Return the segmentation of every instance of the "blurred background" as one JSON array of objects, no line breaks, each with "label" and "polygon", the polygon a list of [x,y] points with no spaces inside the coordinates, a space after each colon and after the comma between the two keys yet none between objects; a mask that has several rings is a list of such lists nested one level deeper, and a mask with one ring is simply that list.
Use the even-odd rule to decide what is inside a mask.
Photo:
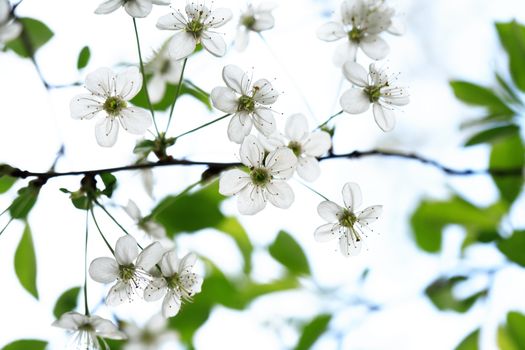
[{"label": "blurred background", "polygon": [[[525,301],[525,232],[525,206],[521,191],[522,179],[496,180],[487,175],[449,176],[432,166],[397,158],[369,157],[352,160],[323,161],[321,177],[310,186],[329,198],[342,204],[341,187],[350,180],[361,185],[365,206],[383,204],[383,215],[372,227],[360,256],[345,258],[337,251],[336,242],[316,243],[312,232],[324,223],[315,210],[321,198],[292,179],[296,202],[286,211],[269,206],[255,217],[238,216],[235,200],[219,197],[213,185],[171,201],[171,211],[159,214],[158,203],[198,181],[205,167],[164,167],[154,169],[154,199],[145,192],[140,172],[117,172],[118,187],[111,198],[103,199],[107,208],[142,244],[149,241],[121,208],[132,198],[144,213],[157,213],[181,255],[193,250],[202,257],[197,270],[206,276],[202,294],[169,322],[178,340],[166,348],[229,349],[456,349],[461,342],[464,349],[525,349]],[[416,153],[457,169],[523,167],[522,96],[518,51],[525,52],[525,29],[513,24],[496,30],[495,23],[525,22],[525,4],[518,0],[447,0],[431,1],[401,0],[389,2],[406,26],[404,36],[383,35],[392,52],[380,65],[400,74],[398,79],[409,88],[411,103],[398,113],[396,129],[386,135],[375,125],[371,111],[361,115],[340,115],[330,126],[336,126],[333,144],[335,153],[379,149]],[[337,20],[340,1],[284,0],[274,9],[275,27],[259,36],[252,33],[247,51],[238,53],[232,46],[226,56],[218,59],[203,51],[189,58],[185,78],[205,91],[224,85],[221,76],[223,65],[234,64],[253,72],[254,78],[268,78],[282,93],[274,107],[281,131],[287,116],[300,112],[308,116],[311,129],[339,111],[338,96],[350,86],[331,59],[337,44],[317,40],[316,29],[328,20]],[[19,284],[13,261],[26,223],[15,219],[0,237],[0,347],[18,339],[39,339],[49,342],[49,349],[63,349],[64,331],[51,327],[56,300],[66,290],[83,285],[85,211],[74,208],[60,188],[78,190],[80,177],[61,177],[46,184],[28,218],[36,255],[38,300]],[[0,56],[0,94],[1,98],[0,161],[26,170],[47,172],[62,144],[65,151],[56,164],[56,171],[94,169],[132,164],[136,137],[121,132],[117,144],[109,150],[96,145],[93,121],[72,120],[68,104],[74,95],[85,92],[82,86],[45,89],[32,61],[6,49]],[[16,16],[36,18],[46,24],[55,34],[34,56],[43,77],[51,85],[70,85],[100,67],[117,67],[138,62],[132,19],[121,9],[109,15],[94,15],[98,1],[25,0],[16,8]],[[225,120],[181,139],[170,151],[175,158],[226,162],[238,160],[239,147],[227,140]],[[161,305],[142,301],[109,309],[102,301],[108,287],[89,280],[89,303],[103,317],[144,325]],[[187,94],[178,101],[169,135],[176,135],[223,115]],[[172,33],[155,29],[156,20],[170,9],[157,5],[146,19],[137,19],[143,54],[147,61]],[[231,7],[235,17],[222,30],[231,45],[244,1],[216,0],[212,7]],[[100,210],[96,216],[112,245],[123,232]],[[109,253],[92,226],[87,261]],[[0,197],[0,209],[8,208],[23,180]],[[77,69],[78,53],[87,45],[92,55],[86,68]],[[167,112],[157,112],[159,123],[165,125]],[[357,60],[365,66],[371,61],[360,52]],[[471,141],[474,134],[495,129],[487,133]],[[187,225],[177,208],[185,208],[186,221]],[[2,215],[0,221],[5,226],[10,217]],[[172,7],[181,8],[184,2],[174,1]],[[517,62],[509,72],[509,58]],[[473,85],[451,81],[470,81]]]}]

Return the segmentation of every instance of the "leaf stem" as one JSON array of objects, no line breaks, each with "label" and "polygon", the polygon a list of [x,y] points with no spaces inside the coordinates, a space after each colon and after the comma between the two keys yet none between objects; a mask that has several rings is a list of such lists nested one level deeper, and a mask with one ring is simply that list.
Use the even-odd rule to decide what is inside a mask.
[{"label": "leaf stem", "polygon": [[228,114],[224,115],[211,121],[201,125],[195,128],[181,134],[175,137],[176,140],[182,137],[192,133],[203,128],[219,121],[231,115],[232,114]]},{"label": "leaf stem", "polygon": [[324,126],[328,124],[331,120],[340,115],[345,111],[342,110],[338,112],[331,116],[324,122],[318,126],[317,126],[315,130],[320,129]]},{"label": "leaf stem", "polygon": [[[100,207],[115,224],[127,235],[132,236],[115,218],[101,203],[96,200],[94,200],[95,204]],[[137,243],[137,245],[142,251],[143,249],[143,247],[141,245]]]},{"label": "leaf stem", "polygon": [[93,208],[90,208],[89,210],[90,212],[97,229],[105,243],[111,252],[114,257],[115,255],[115,253],[113,249],[106,239],[99,226],[95,216],[94,213]]},{"label": "leaf stem", "polygon": [[165,134],[168,131],[172,118],[175,106],[176,103],[180,94],[181,88],[183,84],[183,79],[187,62],[188,58],[186,57],[183,62],[183,64],[180,76],[175,95],[174,100],[171,106],[168,119],[168,123],[167,124]]},{"label": "leaf stem", "polygon": [[89,219],[89,214],[87,210],[86,212],[85,234],[84,265],[84,297],[85,315],[88,316],[90,315],[88,304],[87,279],[87,259],[88,241],[89,231],[88,227]]}]

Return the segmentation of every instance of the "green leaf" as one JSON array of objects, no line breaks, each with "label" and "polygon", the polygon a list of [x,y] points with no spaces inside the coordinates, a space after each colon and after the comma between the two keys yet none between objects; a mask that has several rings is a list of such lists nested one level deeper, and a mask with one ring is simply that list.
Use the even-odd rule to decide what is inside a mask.
[{"label": "green leaf", "polygon": [[514,311],[512,311],[507,314],[507,329],[510,336],[519,349],[525,349],[525,315]]},{"label": "green leaf", "polygon": [[[190,83],[183,82],[182,86],[181,86],[179,98],[183,95],[187,94],[193,97],[201,102],[210,110],[212,110],[212,107],[210,99],[209,94],[203,90]],[[164,111],[170,108],[173,102],[176,92],[178,85],[171,84],[167,84],[165,93],[163,98],[158,102],[152,105],[153,109],[157,111]],[[149,109],[149,104],[148,104],[144,87],[141,90],[131,101],[134,105],[144,108]]]},{"label": "green leaf", "polygon": [[28,224],[26,224],[22,237],[15,253],[14,265],[16,274],[22,286],[38,300],[38,293],[36,281],[37,277],[37,268],[36,259],[32,237],[32,233]]},{"label": "green leaf", "polygon": [[469,138],[465,144],[465,146],[471,146],[480,144],[484,143],[488,143],[500,140],[514,134],[519,131],[519,127],[515,125],[511,124],[512,125],[507,125],[495,127],[490,129],[484,130],[476,134]]},{"label": "green leaf", "polygon": [[4,176],[0,176],[0,194],[2,194],[8,191],[14,184],[17,180],[17,178],[6,175],[2,175]]},{"label": "green leaf", "polygon": [[440,310],[452,310],[458,312],[463,313],[469,310],[479,298],[483,298],[487,295],[488,291],[484,290],[478,292],[466,298],[461,299],[456,297],[453,292],[454,287],[460,283],[465,281],[469,278],[465,276],[456,276],[449,278],[440,278],[435,281],[425,289],[425,293],[436,307]]},{"label": "green leaf", "polygon": [[10,214],[12,218],[19,219],[25,219],[35,204],[38,197],[41,185],[36,182],[32,181],[25,187],[18,190],[18,195],[13,201],[9,209]]},{"label": "green leaf", "polygon": [[[493,144],[490,156],[490,169],[520,169],[524,167],[525,164],[524,145],[517,131],[514,135],[501,140]],[[506,200],[511,205],[519,195],[523,185],[523,176],[509,176],[505,177],[497,176],[492,176],[495,183],[500,193],[502,198]]]},{"label": "green leaf", "polygon": [[25,58],[34,56],[35,52],[52,38],[54,34],[44,23],[38,20],[30,18],[19,18],[19,22],[23,25],[23,30],[21,34],[17,39],[13,40],[6,44],[6,47],[10,49],[20,56]]},{"label": "green leaf", "polygon": [[498,249],[511,261],[525,268],[525,231],[516,231],[508,238],[500,241],[497,245]]},{"label": "green leaf", "polygon": [[463,102],[472,105],[486,107],[492,112],[510,115],[514,114],[513,110],[504,103],[492,90],[469,82],[461,81],[451,81],[450,84],[453,89],[455,96]]},{"label": "green leaf", "polygon": [[525,59],[525,27],[514,21],[504,23],[496,23],[496,28],[501,42],[509,57],[509,65],[510,73],[515,84],[521,91],[525,91],[525,65],[522,64]]},{"label": "green leaf", "polygon": [[80,291],[81,287],[75,287],[65,291],[58,299],[54,307],[53,312],[54,316],[58,319],[62,315],[67,312],[75,310],[77,306],[78,302],[78,298]]},{"label": "green leaf", "polygon": [[280,231],[275,240],[270,246],[269,249],[270,255],[283,265],[291,272],[295,274],[301,274],[310,275],[310,268],[306,257],[301,247],[290,234],[283,231]]},{"label": "green leaf", "polygon": [[518,104],[523,104],[521,100],[516,93],[510,83],[505,80],[500,74],[496,73],[496,78],[498,82],[501,87],[506,93],[511,101]]},{"label": "green leaf", "polygon": [[105,188],[100,193],[110,198],[112,195],[117,186],[117,180],[115,176],[110,173],[102,173],[98,176],[100,176],[104,184]]},{"label": "green leaf", "polygon": [[500,350],[520,350],[520,349],[511,336],[508,331],[506,327],[500,326],[499,328],[498,326],[497,339],[497,343]]},{"label": "green leaf", "polygon": [[479,350],[479,345],[480,331],[481,330],[477,329],[471,333],[464,339],[461,342],[455,349],[456,350]]},{"label": "green leaf", "polygon": [[91,55],[90,49],[88,46],[84,46],[80,52],[78,57],[77,64],[77,69],[80,70],[86,67],[89,62]]},{"label": "green leaf", "polygon": [[46,347],[48,343],[45,341],[40,340],[36,340],[30,339],[32,340],[18,340],[8,344],[3,347],[2,350],[45,350]]},{"label": "green leaf", "polygon": [[164,226],[169,236],[172,237],[176,234],[182,232],[194,232],[206,228],[211,228],[216,227],[225,219],[218,206],[226,198],[218,193],[218,181],[215,182],[195,192],[176,196],[169,196],[159,203],[152,213],[153,219]]},{"label": "green leaf", "polygon": [[246,274],[250,273],[252,266],[251,261],[251,257],[253,250],[253,246],[250,240],[248,235],[237,219],[233,217],[226,217],[215,227],[219,230],[227,234],[233,238],[239,249],[243,257],[244,261],[244,269],[243,269]]},{"label": "green leaf", "polygon": [[307,350],[311,348],[314,344],[326,331],[331,320],[332,316],[328,314],[323,314],[316,317],[304,326],[302,333],[297,344],[294,349],[297,350]]}]

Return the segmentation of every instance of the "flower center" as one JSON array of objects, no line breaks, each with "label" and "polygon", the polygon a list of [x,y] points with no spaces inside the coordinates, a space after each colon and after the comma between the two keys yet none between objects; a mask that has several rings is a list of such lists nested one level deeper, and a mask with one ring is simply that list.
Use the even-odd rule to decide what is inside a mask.
[{"label": "flower center", "polygon": [[201,36],[202,32],[204,29],[204,25],[200,21],[196,19],[192,19],[192,21],[188,23],[186,27],[186,31],[192,33],[195,38],[199,38]]},{"label": "flower center", "polygon": [[249,29],[253,29],[254,24],[255,26],[256,21],[254,16],[245,16],[247,17],[243,17],[242,21],[242,25]]},{"label": "flower center", "polygon": [[302,146],[299,142],[295,141],[291,141],[288,145],[288,149],[289,148],[292,150],[296,157],[299,157],[302,153]]},{"label": "flower center", "polygon": [[381,96],[381,92],[380,91],[382,87],[383,86],[370,86],[366,88],[365,87],[364,91],[368,96],[371,103],[376,102],[378,101]]},{"label": "flower center", "polygon": [[363,36],[363,31],[357,28],[358,27],[353,27],[351,31],[348,32],[348,36],[349,40],[355,43],[359,43]]},{"label": "flower center", "polygon": [[135,274],[135,266],[131,265],[125,266],[120,265],[119,268],[120,277],[122,280],[128,282],[126,281],[132,280]]},{"label": "flower center", "polygon": [[115,116],[119,115],[122,110],[127,107],[127,105],[126,101],[121,98],[117,96],[112,96],[108,98],[107,98],[103,105],[103,109],[111,116]]},{"label": "flower center", "polygon": [[79,331],[94,332],[95,330],[91,323],[85,323],[87,324],[80,325],[78,328]]},{"label": "flower center", "polygon": [[348,228],[352,228],[357,221],[357,217],[350,211],[346,209],[345,208],[339,220],[339,223],[340,225]]},{"label": "flower center", "polygon": [[252,97],[244,95],[243,95],[239,98],[238,103],[238,111],[248,112],[252,113],[255,109],[255,101]]},{"label": "flower center", "polygon": [[253,168],[250,173],[250,177],[253,184],[257,186],[265,186],[272,178],[272,177],[269,171],[265,168]]},{"label": "flower center", "polygon": [[165,74],[168,72],[171,66],[170,60],[168,59],[167,59],[162,62],[162,65],[160,69],[160,73],[164,75]]}]

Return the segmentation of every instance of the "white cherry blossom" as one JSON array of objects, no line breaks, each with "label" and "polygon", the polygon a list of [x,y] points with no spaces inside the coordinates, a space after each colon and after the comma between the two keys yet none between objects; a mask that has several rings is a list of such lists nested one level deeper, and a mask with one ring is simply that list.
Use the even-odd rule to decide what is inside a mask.
[{"label": "white cherry blossom", "polygon": [[100,4],[95,11],[96,14],[107,14],[111,13],[115,11],[121,7],[123,7],[130,16],[138,18],[142,18],[147,16],[151,13],[153,4],[158,5],[169,5],[171,0],[107,0]]},{"label": "white cherry blossom", "polygon": [[271,2],[264,2],[255,7],[253,4],[248,4],[246,10],[242,12],[239,22],[235,42],[235,46],[238,51],[242,51],[245,50],[249,42],[249,32],[259,33],[270,29],[274,27],[275,20],[271,12],[276,6],[276,4]]},{"label": "white cherry blossom", "polygon": [[113,306],[121,304],[127,301],[131,302],[138,289],[146,287],[152,278],[149,272],[159,261],[164,253],[164,249],[159,242],[154,242],[148,246],[139,254],[136,240],[131,236],[126,235],[118,239],[115,248],[115,258],[103,257],[97,258],[91,262],[89,269],[89,273],[92,279],[101,283],[110,283],[116,281],[109,291],[106,300],[107,304]]},{"label": "white cherry blossom", "polygon": [[373,59],[378,60],[385,58],[389,52],[389,47],[385,40],[380,37],[380,34],[386,31],[392,34],[402,34],[393,23],[394,10],[386,5],[385,0],[344,0],[341,6],[341,22],[332,21],[325,24],[318,29],[317,34],[319,39],[330,42],[344,39],[344,41],[336,50],[334,58],[334,63],[340,67],[348,60],[355,60],[357,51],[359,48],[369,57]]},{"label": "white cherry blossom", "polygon": [[126,339],[126,335],[118,329],[118,327],[108,320],[95,315],[90,316],[81,314],[77,312],[67,312],[52,324],[53,326],[65,329],[71,332],[71,348],[87,350],[98,350],[106,347],[101,346],[98,338],[119,339]]},{"label": "white cherry blossom", "polygon": [[192,272],[197,259],[196,254],[190,253],[179,260],[175,251],[171,250],[164,254],[160,263],[162,277],[153,280],[144,291],[144,299],[147,301],[155,301],[164,297],[162,305],[162,313],[164,317],[174,317],[179,311],[183,301],[190,301],[195,294],[200,292],[203,281],[202,277]]},{"label": "white cherry blossom", "polygon": [[361,205],[362,200],[362,196],[360,188],[356,183],[346,183],[343,188],[342,193],[344,204],[344,208],[331,201],[324,201],[319,204],[317,210],[320,216],[329,223],[317,228],[313,235],[318,242],[327,242],[337,237],[339,241],[340,252],[345,256],[350,256],[357,255],[361,249],[364,234],[363,230],[371,223],[377,220],[382,211],[382,205],[371,206],[357,213],[356,209]]},{"label": "white cherry blossom", "polygon": [[224,8],[220,8],[212,10],[205,6],[201,1],[188,3],[185,8],[186,16],[179,10],[177,10],[160,18],[157,23],[157,28],[164,30],[175,30],[176,32],[169,44],[169,52],[172,58],[178,60],[185,58],[192,54],[195,50],[197,44],[202,44],[203,48],[215,56],[220,57],[226,54],[227,47],[222,35],[214,30],[222,26],[232,18],[232,14],[231,10]]},{"label": "white cherry blossom", "polygon": [[178,84],[181,78],[182,66],[182,61],[172,59],[168,52],[167,45],[164,45],[154,57],[145,67],[147,72],[153,74],[148,82],[148,91],[151,102],[154,103],[161,101],[165,93],[167,84]]},{"label": "white cherry blossom", "polygon": [[18,37],[22,30],[22,26],[20,23],[13,20],[10,15],[11,7],[8,0],[0,0],[0,43],[4,44]]},{"label": "white cherry blossom", "polygon": [[388,75],[385,71],[376,67],[374,63],[370,64],[369,73],[362,66],[355,62],[349,61],[343,67],[343,72],[346,78],[356,86],[343,93],[340,99],[340,103],[344,111],[351,114],[359,114],[368,110],[371,103],[373,107],[374,118],[378,126],[385,132],[390,131],[395,127],[395,118],[394,109],[399,106],[403,106],[409,103],[409,96],[406,88],[402,87],[396,86],[395,82],[396,78]]},{"label": "white cherry blossom", "polygon": [[167,319],[160,314],[156,314],[148,320],[144,326],[140,327],[133,323],[125,323],[123,329],[128,337],[128,340],[122,349],[127,350],[151,350],[166,349],[168,345],[174,346],[178,340],[177,334],[172,330],[168,329],[168,324]]},{"label": "white cherry blossom", "polygon": [[279,147],[287,147],[292,150],[297,159],[296,171],[301,178],[307,181],[315,181],[320,175],[320,168],[318,158],[327,152],[331,147],[331,137],[327,132],[319,130],[312,132],[309,131],[307,121],[305,116],[301,114],[294,114],[288,118],[286,122],[284,135],[277,133],[267,138],[262,138],[261,140],[268,151],[272,151]]},{"label": "white cherry blossom", "polygon": [[159,240],[166,238],[166,233],[163,227],[159,224],[155,222],[149,217],[143,217],[141,212],[137,205],[134,201],[130,199],[125,207],[123,207],[124,211],[134,220],[137,226],[145,232],[151,238]]},{"label": "white cherry blossom", "polygon": [[290,207],[294,200],[294,194],[291,188],[286,182],[293,174],[297,159],[293,153],[289,148],[278,148],[266,155],[263,146],[255,136],[249,135],[244,140],[241,146],[240,151],[241,162],[249,168],[249,172],[247,173],[239,169],[230,170],[222,173],[219,182],[219,192],[224,195],[236,195],[238,209],[241,214],[252,215],[257,213],[265,208],[267,200],[278,208],[286,209]]},{"label": "white cherry blossom", "polygon": [[86,76],[85,86],[89,93],[77,95],[71,100],[70,109],[72,118],[81,120],[90,119],[96,116],[101,116],[95,127],[95,134],[98,145],[105,147],[112,147],[116,142],[120,124],[124,130],[132,134],[142,135],[152,123],[151,114],[144,109],[128,105],[130,100],[136,96],[142,86],[142,77],[137,67],[132,67],[116,74],[110,68],[100,68]]},{"label": "white cherry blossom", "polygon": [[236,143],[242,143],[245,137],[250,134],[253,124],[264,136],[269,136],[276,131],[275,120],[270,105],[276,102],[279,94],[267,79],[260,79],[253,83],[250,75],[237,66],[233,65],[229,65],[224,67],[222,75],[227,87],[216,87],[212,90],[211,95],[212,102],[215,108],[227,113],[233,114],[228,127],[228,136],[230,140]]}]

